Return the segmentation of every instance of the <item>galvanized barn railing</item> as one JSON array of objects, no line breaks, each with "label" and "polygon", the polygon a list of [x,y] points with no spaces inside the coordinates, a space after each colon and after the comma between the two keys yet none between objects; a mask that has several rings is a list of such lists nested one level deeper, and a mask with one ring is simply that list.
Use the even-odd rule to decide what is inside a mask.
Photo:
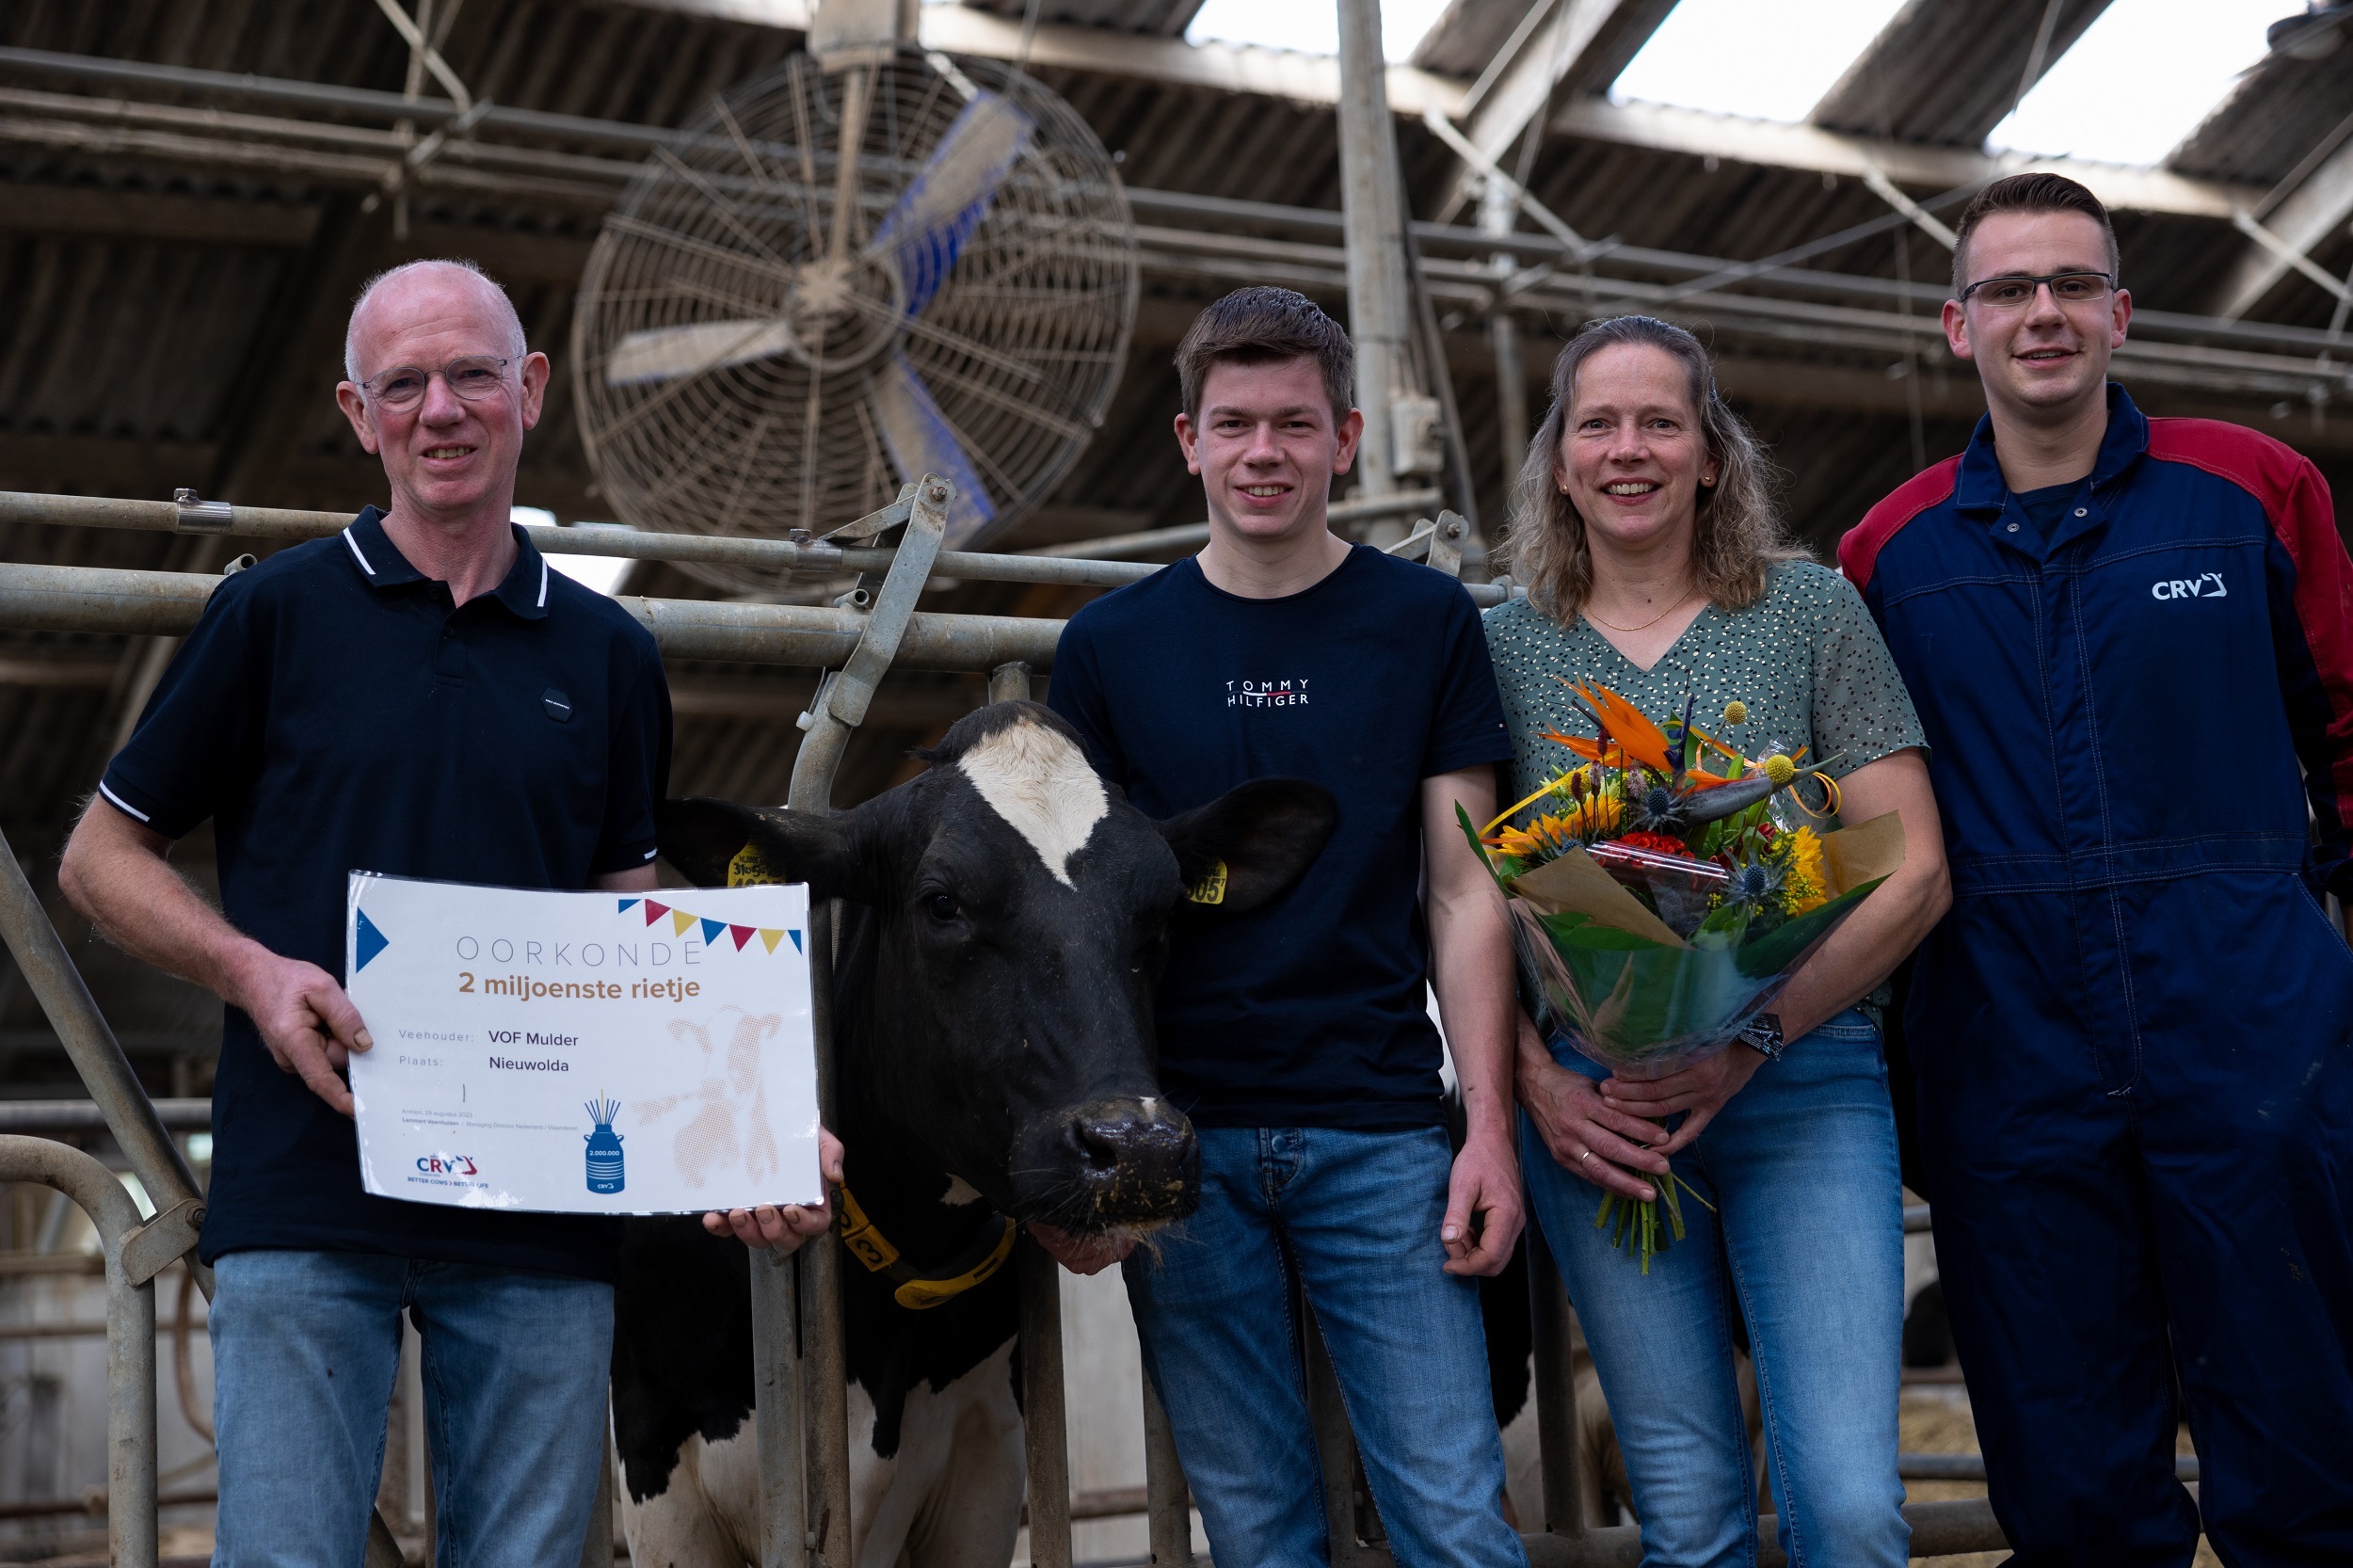
[{"label": "galvanized barn railing", "polygon": [[[526,531],[543,552],[751,566],[826,579],[859,575],[830,607],[619,597],[669,657],[800,666],[826,671],[806,714],[788,805],[826,812],[842,754],[891,668],[984,673],[990,701],[1029,696],[1033,670],[1050,666],[1060,621],[918,612],[917,600],[936,578],[1109,587],[1148,576],[1159,566],[1117,560],[943,551],[952,487],[928,475],[885,508],[822,539],[756,540],[538,526]],[[160,1210],[136,1227],[61,1145],[0,1136],[0,1180],[56,1180],[93,1212],[106,1243],[109,1288],[131,1329],[110,1339],[110,1387],[118,1397],[109,1513],[118,1563],[143,1568],[155,1560],[152,1275],[184,1255],[210,1298],[211,1275],[192,1256],[203,1208],[196,1185],[12,855],[0,855],[0,936],[4,934],[104,1119]],[[762,1568],[850,1568],[849,1444],[838,1242],[827,1235],[789,1259],[762,1258],[752,1271]],[[1641,1560],[1635,1527],[1587,1528],[1580,1491],[1571,1308],[1540,1236],[1530,1230],[1535,1376],[1545,1520],[1524,1539],[1534,1568],[1601,1568]],[[0,563],[0,630],[175,635],[191,630],[220,576]],[[1017,1252],[1032,1564],[1071,1568],[1071,1513],[1056,1265],[1026,1238]],[[172,503],[0,492],[0,520],[283,540],[328,536],[349,521],[344,515],[232,506],[184,492]],[[1320,1338],[1309,1335],[1308,1385],[1326,1485],[1332,1560],[1338,1568],[1369,1568],[1391,1560]],[[1166,1417],[1147,1380],[1143,1389],[1150,1549],[1154,1565],[1193,1565],[1190,1499]],[[1914,1557],[1998,1549],[2006,1544],[1984,1500],[1907,1504]],[[1468,528],[1444,511],[1391,549],[1456,575]],[[829,987],[813,989],[821,1112],[833,1120],[840,1093],[833,1073]],[[397,1548],[379,1518],[370,1537],[369,1568],[397,1564]],[[837,911],[812,910],[812,952],[831,952]],[[1502,584],[1465,585],[1481,604],[1499,603],[1514,590]],[[1781,1562],[1770,1518],[1760,1522],[1761,1563]],[[1360,509],[1396,513],[1435,499],[1415,493]],[[605,1557],[593,1528],[584,1563]],[[872,542],[898,530],[895,548]]]}]

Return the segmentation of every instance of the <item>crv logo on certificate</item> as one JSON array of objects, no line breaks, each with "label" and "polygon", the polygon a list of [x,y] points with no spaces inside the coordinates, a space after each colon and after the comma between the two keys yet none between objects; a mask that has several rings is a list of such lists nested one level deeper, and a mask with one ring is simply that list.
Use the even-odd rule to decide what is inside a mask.
[{"label": "crv logo on certificate", "polygon": [[368,1192],[412,1201],[480,1208],[600,1213],[668,1213],[821,1200],[806,889],[801,884],[666,891],[654,895],[531,891],[357,874],[349,879],[345,985],[375,1043],[350,1062],[363,1184]]}]

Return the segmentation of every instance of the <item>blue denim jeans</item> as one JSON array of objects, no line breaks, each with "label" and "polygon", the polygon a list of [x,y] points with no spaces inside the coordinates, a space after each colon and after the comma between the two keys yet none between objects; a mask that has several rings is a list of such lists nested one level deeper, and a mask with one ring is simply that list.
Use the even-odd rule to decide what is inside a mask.
[{"label": "blue denim jeans", "polygon": [[603,1461],[613,1314],[611,1286],[556,1275],[367,1254],[254,1249],[220,1256],[211,1318],[219,1485],[215,1568],[357,1568],[379,1481],[405,1308],[420,1326],[424,1408],[438,1528],[434,1562],[451,1568],[577,1568]]},{"label": "blue denim jeans", "polygon": [[1477,1288],[1471,1280],[1444,1273],[1440,1231],[1452,1157],[1445,1131],[1435,1128],[1402,1132],[1231,1128],[1199,1128],[1203,1193],[1199,1211],[1124,1265],[1145,1367],[1171,1419],[1181,1461],[1219,1568],[1305,1568],[1329,1562],[1321,1475],[1306,1401],[1300,1332],[1290,1306],[1293,1281],[1303,1288],[1326,1341],[1376,1503],[1397,1560],[1406,1568],[1525,1568],[1525,1551],[1499,1512],[1505,1469],[1493,1410]]},{"label": "blue denim jeans", "polygon": [[[1625,1457],[1649,1568],[1732,1568],[1755,1562],[1757,1491],[1735,1374],[1732,1312],[1743,1311],[1753,1351],[1782,1548],[1800,1568],[1904,1568],[1909,1540],[1897,1465],[1902,1302],[1901,1208],[1897,1138],[1878,1030],[1850,1010],[1790,1045],[1783,1061],[1765,1064],[1673,1163],[1718,1212],[1682,1194],[1687,1235],[1655,1258],[1648,1276],[1593,1224],[1603,1192],[1557,1163],[1526,1122],[1522,1155],[1534,1211],[1579,1315]],[[1600,1080],[1607,1072],[1556,1039],[1552,1052],[1561,1065]]]}]

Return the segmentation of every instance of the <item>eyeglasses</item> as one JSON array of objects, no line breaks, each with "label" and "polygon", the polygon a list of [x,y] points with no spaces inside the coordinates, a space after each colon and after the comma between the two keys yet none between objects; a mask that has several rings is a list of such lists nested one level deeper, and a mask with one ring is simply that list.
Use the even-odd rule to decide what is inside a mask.
[{"label": "eyeglasses", "polygon": [[2102,300],[2115,288],[2115,278],[2105,272],[2070,272],[2041,276],[2001,275],[1967,285],[1958,296],[1962,304],[1977,296],[1986,308],[2003,311],[2024,308],[2036,297],[2039,288],[2048,285],[2054,301],[2061,306],[2089,304]]},{"label": "eyeglasses", "polygon": [[453,359],[438,371],[412,365],[391,368],[358,385],[365,397],[382,408],[398,412],[417,406],[424,398],[432,376],[438,373],[454,395],[469,402],[488,398],[504,387],[506,367],[515,362],[511,357],[467,356]]}]

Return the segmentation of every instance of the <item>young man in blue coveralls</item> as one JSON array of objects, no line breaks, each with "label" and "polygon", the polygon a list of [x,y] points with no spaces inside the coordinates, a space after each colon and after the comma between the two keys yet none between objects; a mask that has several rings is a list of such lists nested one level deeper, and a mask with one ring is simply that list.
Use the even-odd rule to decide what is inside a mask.
[{"label": "young man in blue coveralls", "polygon": [[[2105,210],[2088,190],[2055,174],[2022,174],[1987,186],[1963,214],[1945,325],[1953,352],[1978,366],[1990,410],[1965,451],[1897,489],[1842,541],[1840,560],[1881,625],[1926,727],[1947,835],[1956,903],[1922,950],[1907,1018],[1939,1260],[1998,1518],[2025,1567],[2189,1564],[2201,1527],[2233,1566],[2353,1563],[2353,953],[2323,915],[2322,893],[2353,894],[2353,575],[2324,483],[2310,462],[2264,434],[2214,421],[2146,418],[2105,374],[2131,316]],[[2177,1377],[2201,1467],[2197,1504],[2174,1479]]]},{"label": "young man in blue coveralls", "polygon": [[[1209,306],[1179,346],[1178,443],[1206,491],[1212,537],[1198,556],[1093,602],[1071,620],[1056,653],[1049,704],[1077,727],[1097,769],[1151,817],[1173,817],[1254,777],[1305,776],[1337,795],[1341,817],[1331,842],[1296,888],[1258,914],[1176,935],[1159,1002],[1160,1082],[1199,1131],[1203,1193],[1199,1212],[1125,1265],[1146,1367],[1172,1421],[1182,1464],[1221,1568],[1302,1568],[1328,1560],[1322,1494],[1290,1293],[1300,1287],[1322,1328],[1391,1547],[1408,1568],[1524,1564],[1523,1549],[1499,1512],[1503,1474],[1474,1278],[1505,1265],[1522,1223],[1511,1097],[1513,992],[1499,899],[1455,823],[1457,802],[1482,823],[1493,813],[1495,765],[1512,756],[1479,617],[1458,583],[1332,535],[1325,517],[1331,481],[1352,466],[1363,420],[1351,406],[1353,349],[1339,327],[1295,292],[1252,287]],[[1468,1142],[1454,1157],[1440,1115],[1440,1042],[1426,1015],[1425,982],[1433,983],[1468,1112]],[[1071,1267],[1093,1272],[1119,1254],[1047,1232],[1040,1239]]]},{"label": "young man in blue coveralls", "polygon": [[[354,871],[534,888],[649,890],[670,752],[669,695],[652,638],[613,602],[555,572],[509,519],[523,436],[538,420],[550,374],[500,287],[468,264],[424,261],[371,282],[352,312],[339,401],[363,447],[382,459],[392,505],[365,507],[339,536],[289,548],[218,585],[73,833],[59,875],[68,898],[122,948],[223,998],[227,1018],[213,1100],[216,1144],[200,1253],[217,1272],[211,1320],[220,1477],[216,1565],[352,1568],[363,1559],[406,1311],[421,1330],[440,1563],[569,1568],[581,1560],[602,1464],[618,1220],[413,1205],[362,1192],[344,1064],[372,1038],[341,985],[347,874]],[[824,1211],[785,1208],[706,1217],[711,1229],[789,1249],[825,1225]],[[209,817],[215,822],[223,907],[214,910],[168,863],[169,845]]]}]

